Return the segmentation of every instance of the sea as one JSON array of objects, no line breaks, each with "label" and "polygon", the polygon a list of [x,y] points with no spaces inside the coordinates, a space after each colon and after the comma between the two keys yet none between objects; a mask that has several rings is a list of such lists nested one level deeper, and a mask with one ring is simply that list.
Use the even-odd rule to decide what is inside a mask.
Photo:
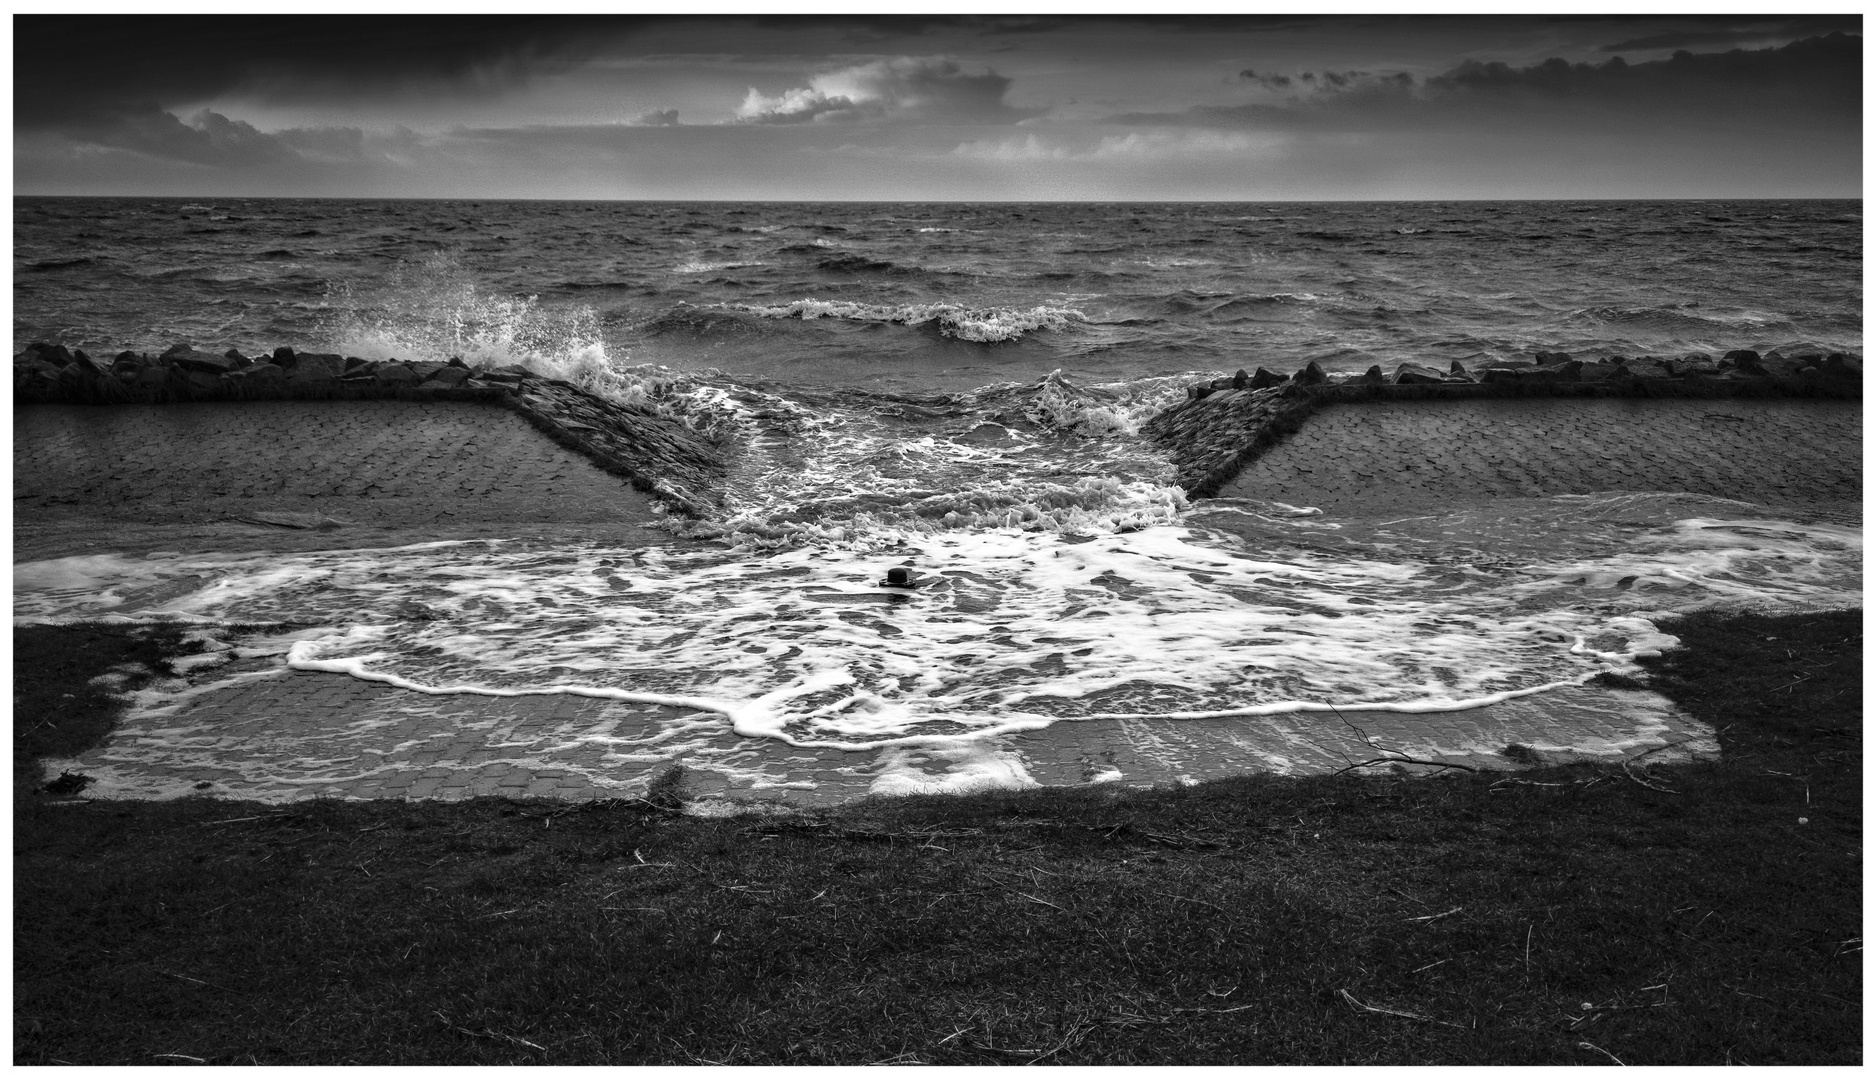
[{"label": "sea", "polygon": [[[712,726],[776,746],[865,751],[937,747],[958,762],[1010,735],[1088,719],[1301,716],[1349,707],[1414,714],[1461,710],[1575,686],[1674,644],[1663,616],[1709,607],[1804,610],[1860,605],[1861,520],[1801,520],[1751,503],[1676,492],[1609,491],[1368,517],[1250,499],[1191,499],[1173,483],[1172,461],[1139,428],[1196,382],[1244,369],[1360,371],[1407,362],[1474,368],[1551,349],[1583,356],[1862,350],[1862,209],[1860,200],[1141,204],[693,203],[19,197],[14,212],[14,343],[57,342],[101,356],[187,344],[263,354],[279,346],[381,359],[520,365],[673,418],[721,442],[730,463],[721,512],[705,520],[664,517],[667,545],[529,544],[507,538],[295,554],[118,552],[15,566],[15,621],[99,618],[306,624],[279,662],[448,695],[561,694],[676,706],[688,718],[650,741],[710,768]],[[1008,766],[883,783],[880,790],[947,790],[1027,781]],[[890,567],[908,567],[916,588],[882,585]]]}]

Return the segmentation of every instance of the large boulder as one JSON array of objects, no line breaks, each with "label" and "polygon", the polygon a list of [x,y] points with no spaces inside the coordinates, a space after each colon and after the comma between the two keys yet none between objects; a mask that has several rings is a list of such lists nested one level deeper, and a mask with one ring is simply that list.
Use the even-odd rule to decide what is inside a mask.
[{"label": "large boulder", "polygon": [[185,346],[180,348],[173,348],[165,353],[163,359],[187,372],[198,372],[218,377],[236,367],[235,361],[225,356],[200,351]]},{"label": "large boulder", "polygon": [[1248,387],[1254,390],[1267,388],[1280,385],[1287,381],[1287,376],[1259,366],[1249,381]]},{"label": "large boulder", "polygon": [[1327,381],[1327,373],[1317,361],[1311,360],[1303,369],[1292,376],[1291,380],[1294,384],[1307,386],[1312,385],[1321,385]]},{"label": "large boulder", "polygon": [[73,361],[73,355],[65,346],[39,342],[27,346],[21,355],[29,355],[61,369]]},{"label": "large boulder", "polygon": [[1582,361],[1570,360],[1553,364],[1534,366],[1504,366],[1494,365],[1481,373],[1479,381],[1487,383],[1547,383],[1580,381],[1580,374],[1584,365]]},{"label": "large boulder", "polygon": [[270,362],[253,364],[230,374],[229,378],[238,378],[248,382],[269,382],[281,380],[286,377],[286,371],[276,364]]},{"label": "large boulder", "polygon": [[419,381],[419,377],[409,366],[399,363],[385,363],[373,367],[373,373],[378,382],[388,385],[414,385]]},{"label": "large boulder", "polygon": [[1664,365],[1672,377],[1683,378],[1694,376],[1707,376],[1718,375],[1720,370],[1717,364],[1709,357],[1703,354],[1697,354],[1679,359],[1668,359]]},{"label": "large boulder", "polygon": [[1365,385],[1385,385],[1389,380],[1380,365],[1376,364],[1372,366],[1360,376],[1353,381]]},{"label": "large boulder", "polygon": [[461,385],[469,378],[469,372],[466,368],[443,365],[426,379],[422,385],[427,386],[443,386],[452,387]]},{"label": "large boulder", "polygon": [[88,363],[82,364],[75,362],[61,369],[57,376],[57,381],[63,385],[75,387],[94,383],[104,376],[94,365]]},{"label": "large boulder", "polygon": [[1650,379],[1664,379],[1672,377],[1668,367],[1653,357],[1641,357],[1632,359],[1624,359],[1618,366],[1629,378]]},{"label": "large boulder", "polygon": [[1537,351],[1534,354],[1536,366],[1541,367],[1558,365],[1570,362],[1572,358],[1570,354],[1563,352]]},{"label": "large boulder", "polygon": [[1796,378],[1800,369],[1809,365],[1775,351],[1761,357],[1750,365],[1741,362],[1741,369],[1757,375],[1775,378]]},{"label": "large boulder", "polygon": [[289,380],[296,383],[317,383],[334,381],[345,371],[344,358],[338,354],[298,353],[294,357],[295,363],[288,373]]},{"label": "large boulder", "polygon": [[1439,384],[1447,381],[1447,376],[1433,367],[1413,362],[1404,362],[1396,370],[1393,381],[1400,385],[1421,384]]},{"label": "large boulder", "polygon": [[295,350],[288,346],[280,346],[273,351],[272,362],[284,370],[290,370],[295,367],[297,358]]},{"label": "large boulder", "polygon": [[1824,367],[1827,372],[1836,375],[1861,379],[1861,358],[1851,354],[1839,353],[1831,353],[1826,359]]}]

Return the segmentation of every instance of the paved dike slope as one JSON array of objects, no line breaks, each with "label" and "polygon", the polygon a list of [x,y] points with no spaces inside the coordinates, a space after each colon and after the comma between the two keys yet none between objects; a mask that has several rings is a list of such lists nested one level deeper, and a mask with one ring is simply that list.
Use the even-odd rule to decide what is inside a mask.
[{"label": "paved dike slope", "polygon": [[1690,492],[1804,510],[1857,508],[1861,499],[1861,403],[1856,401],[1751,399],[1528,398],[1499,400],[1352,401],[1319,408],[1291,435],[1251,462],[1217,494],[1316,506],[1327,512],[1425,510],[1489,499],[1588,493],[1613,490]]},{"label": "paved dike slope", "polygon": [[1625,491],[1684,492],[1731,498],[1844,520],[1861,520],[1861,358],[1845,354],[1784,356],[1736,349],[1716,362],[1703,353],[1677,359],[1613,357],[1588,363],[1559,353],[1537,353],[1537,363],[1508,361],[1472,374],[1455,362],[1447,373],[1409,362],[1390,377],[1377,366],[1360,376],[1330,376],[1315,362],[1288,376],[1262,369],[1188,387],[1187,398],[1143,424],[1141,432],[1167,449],[1188,495],[1264,499],[1348,513],[1457,508],[1495,499]]},{"label": "paved dike slope", "polygon": [[80,353],[36,343],[15,357],[14,534],[16,559],[48,558],[104,548],[198,551],[392,546],[428,540],[482,538],[491,535],[586,536],[626,545],[671,541],[668,534],[646,532],[663,515],[706,517],[717,507],[725,467],[720,443],[645,405],[623,405],[521,367],[471,370],[460,363],[410,365],[277,350],[271,359],[215,356],[179,346],[157,359],[126,352],[106,368]]},{"label": "paved dike slope", "polygon": [[374,526],[536,522],[598,523],[638,521],[651,516],[650,499],[623,480],[548,439],[511,411],[470,402],[364,401],[277,401],[100,407],[48,405],[15,410],[15,513],[18,523],[93,520],[177,524],[245,517],[300,515]]}]

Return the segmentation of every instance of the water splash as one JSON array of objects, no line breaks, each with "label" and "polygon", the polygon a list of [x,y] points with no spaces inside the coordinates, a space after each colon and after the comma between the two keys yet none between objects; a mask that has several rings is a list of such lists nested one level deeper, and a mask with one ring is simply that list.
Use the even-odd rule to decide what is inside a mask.
[{"label": "water splash", "polygon": [[601,336],[598,313],[589,306],[545,306],[535,297],[494,296],[477,285],[456,252],[441,251],[398,266],[383,282],[362,291],[343,281],[329,285],[325,335],[340,352],[369,357],[441,362],[455,356],[476,368],[521,364],[545,376],[565,379],[598,392],[620,384],[620,373]]}]

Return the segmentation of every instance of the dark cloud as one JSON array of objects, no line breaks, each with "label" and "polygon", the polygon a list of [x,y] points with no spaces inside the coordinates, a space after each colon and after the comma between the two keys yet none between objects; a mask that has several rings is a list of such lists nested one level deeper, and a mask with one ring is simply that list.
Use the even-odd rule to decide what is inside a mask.
[{"label": "dark cloud", "polygon": [[1683,50],[1664,60],[1628,65],[1620,56],[1598,65],[1551,59],[1536,65],[1516,68],[1500,62],[1469,61],[1425,83],[1432,97],[1466,101],[1554,104],[1570,103],[1618,105],[1631,110],[1660,109],[1709,113],[1788,113],[1795,120],[1860,116],[1862,63],[1862,38],[1834,33],[1775,48],[1697,54]]},{"label": "dark cloud", "polygon": [[1602,52],[1642,51],[1692,48],[1734,44],[1755,43],[1778,39],[1795,40],[1838,32],[1861,34],[1861,17],[1853,16],[1810,16],[1794,19],[1732,20],[1734,25],[1721,29],[1706,30],[1680,29],[1629,39],[1600,47]]},{"label": "dark cloud", "polygon": [[1276,74],[1260,75],[1251,69],[1239,71],[1240,80],[1254,83],[1270,90],[1283,91],[1294,87],[1302,93],[1318,95],[1365,91],[1396,91],[1414,86],[1413,76],[1406,72],[1376,73],[1360,70],[1314,72],[1305,71],[1293,76]]},{"label": "dark cloud", "polygon": [[612,38],[641,26],[645,20],[518,16],[378,17],[276,16],[19,16],[14,17],[15,126],[29,130],[145,114],[150,108],[171,109],[237,91],[276,101],[320,97],[364,97],[404,85],[445,84],[454,89],[500,89],[539,71],[575,63]]},{"label": "dark cloud", "polygon": [[65,133],[74,142],[123,151],[145,158],[220,169],[231,169],[376,160],[414,149],[422,140],[407,128],[396,127],[387,133],[371,133],[351,127],[294,128],[269,133],[207,109],[198,110],[185,120],[154,107],[122,114],[88,132],[83,128]]},{"label": "dark cloud", "polygon": [[1189,33],[1264,32],[1296,29],[1324,22],[1325,16],[1261,15],[1212,15],[1088,14],[1060,16],[1007,16],[963,17],[963,23],[985,34],[1002,34],[1045,33],[1096,26],[1131,27]]},{"label": "dark cloud", "polygon": [[1239,72],[1239,78],[1244,81],[1256,83],[1270,89],[1284,89],[1290,87],[1293,80],[1288,75],[1259,75],[1252,69],[1245,69]]},{"label": "dark cloud", "polygon": [[[1106,117],[1109,123],[1190,126],[1253,126],[1281,130],[1374,130],[1469,124],[1489,120],[1586,126],[1633,132],[1641,122],[1690,124],[1705,129],[1774,124],[1852,130],[1861,113],[1862,40],[1835,32],[1776,48],[1698,54],[1682,51],[1662,60],[1631,64],[1618,56],[1596,65],[1552,59],[1528,67],[1473,60],[1417,84],[1407,73],[1303,72],[1295,77],[1295,93],[1276,103],[1193,107],[1177,113],[1131,113]],[[1279,90],[1274,76],[1240,75]]]}]

